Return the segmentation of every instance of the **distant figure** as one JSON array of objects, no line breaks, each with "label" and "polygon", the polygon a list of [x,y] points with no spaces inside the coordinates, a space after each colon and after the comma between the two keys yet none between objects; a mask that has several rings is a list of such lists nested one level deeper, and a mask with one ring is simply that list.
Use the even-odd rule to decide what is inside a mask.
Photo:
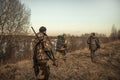
[{"label": "distant figure", "polygon": [[98,37],[95,36],[95,33],[91,33],[90,37],[88,38],[87,43],[89,46],[89,48],[91,52],[91,61],[94,62],[95,62],[94,58],[95,54],[95,51],[100,48],[100,45]]},{"label": "distant figure", "polygon": [[36,80],[48,80],[50,72],[50,68],[48,64],[48,61],[49,59],[53,61],[53,65],[57,66],[56,61],[56,60],[53,54],[52,49],[51,43],[46,33],[46,29],[44,26],[40,27],[39,31],[36,35],[35,39],[34,43],[35,41],[34,54],[33,56],[34,70],[36,78]]},{"label": "distant figure", "polygon": [[64,55],[66,55],[67,49],[67,44],[68,42],[66,38],[66,34],[62,34],[64,35],[59,35],[57,36],[57,40],[56,51],[57,51],[63,54]]}]

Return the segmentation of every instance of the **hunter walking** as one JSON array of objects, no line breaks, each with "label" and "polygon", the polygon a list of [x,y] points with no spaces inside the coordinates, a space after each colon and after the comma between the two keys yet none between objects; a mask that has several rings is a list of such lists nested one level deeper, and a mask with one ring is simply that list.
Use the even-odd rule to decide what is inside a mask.
[{"label": "hunter walking", "polygon": [[100,45],[98,37],[95,36],[95,33],[91,33],[90,37],[88,38],[87,43],[89,46],[91,57],[91,61],[94,62],[95,62],[95,58],[94,60],[95,55],[95,51],[99,49],[100,47]]},{"label": "hunter walking", "polygon": [[53,63],[53,65],[57,66],[56,61],[56,60],[52,51],[52,48],[51,43],[48,36],[47,37],[46,31],[47,31],[46,27],[42,26],[42,28],[41,26],[38,33],[35,33],[34,29],[32,28],[36,36],[34,42],[35,42],[34,51],[33,60],[34,66],[34,70],[36,78],[36,80],[48,80],[50,73],[50,68],[48,64],[48,62],[49,58]]}]

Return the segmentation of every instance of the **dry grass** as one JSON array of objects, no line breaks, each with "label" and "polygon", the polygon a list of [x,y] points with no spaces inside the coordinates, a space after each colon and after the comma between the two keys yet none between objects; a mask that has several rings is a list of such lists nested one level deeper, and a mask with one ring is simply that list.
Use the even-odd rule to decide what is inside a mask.
[{"label": "dry grass", "polygon": [[[51,72],[50,76],[50,80],[120,80],[120,76],[119,78],[120,72],[120,41],[116,41],[114,42],[108,43],[104,45],[101,46],[101,49],[96,52],[96,58],[95,56],[96,63],[92,63],[90,59],[89,52],[88,48],[82,49],[84,50],[79,50],[69,53],[65,56],[66,60],[66,61],[63,60],[64,58],[65,57],[61,58],[59,56],[58,61],[58,67],[52,66],[50,61]],[[0,80],[34,80],[34,74],[32,66],[32,61],[26,60],[19,62],[15,64],[8,64],[0,67]],[[58,55],[57,56],[58,58]]]}]

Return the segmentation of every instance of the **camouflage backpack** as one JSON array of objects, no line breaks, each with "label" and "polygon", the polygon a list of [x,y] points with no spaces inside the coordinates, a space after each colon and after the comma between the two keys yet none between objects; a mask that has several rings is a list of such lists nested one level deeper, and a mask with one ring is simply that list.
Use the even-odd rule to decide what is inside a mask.
[{"label": "camouflage backpack", "polygon": [[61,35],[60,35],[58,36],[57,37],[57,43],[56,48],[60,49],[61,48],[63,47],[63,43],[65,42],[65,38]]}]

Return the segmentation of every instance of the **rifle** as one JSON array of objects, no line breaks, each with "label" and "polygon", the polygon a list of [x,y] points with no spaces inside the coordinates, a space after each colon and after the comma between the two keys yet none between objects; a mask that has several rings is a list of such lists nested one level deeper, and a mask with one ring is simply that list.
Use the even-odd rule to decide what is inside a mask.
[{"label": "rifle", "polygon": [[38,36],[33,27],[31,27],[35,35],[39,41],[41,41]]},{"label": "rifle", "polygon": [[[51,49],[50,52],[51,54],[49,55],[51,55],[54,62],[53,65],[57,67],[59,65],[57,64],[56,64],[55,60],[56,62],[56,60],[53,53],[53,49]],[[52,44],[50,40],[50,39],[47,34],[44,33],[45,36],[46,34],[48,41],[49,41],[51,46],[52,46]]]},{"label": "rifle", "polygon": [[[40,42],[43,40],[40,40],[40,39],[35,31],[33,27],[31,27],[38,40],[38,42],[35,46],[35,47],[39,44],[41,44],[43,49],[44,49],[44,45]],[[53,61],[55,61],[56,60],[53,54],[53,51],[51,49],[50,53],[52,54],[50,54],[46,52],[45,52],[48,57]],[[43,34],[46,35],[48,38],[47,34]],[[33,51],[36,53],[36,50]],[[51,56],[52,56],[52,57],[51,58]]]},{"label": "rifle", "polygon": [[[53,46],[50,40],[50,39],[47,34],[44,33],[44,35],[46,35],[49,42],[51,46]],[[53,54],[54,52],[53,51],[53,47],[51,50],[51,54],[54,60],[56,60]]]}]

